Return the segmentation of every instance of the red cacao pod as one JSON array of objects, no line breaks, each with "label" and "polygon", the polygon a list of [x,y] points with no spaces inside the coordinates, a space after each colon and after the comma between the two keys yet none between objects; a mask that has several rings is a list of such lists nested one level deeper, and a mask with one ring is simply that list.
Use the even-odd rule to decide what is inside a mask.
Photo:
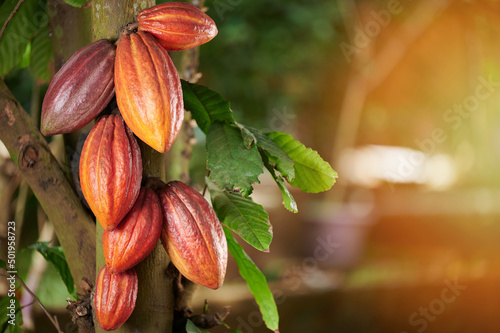
[{"label": "red cacao pod", "polygon": [[90,123],[106,106],[114,95],[114,71],[115,47],[109,40],[101,39],[76,52],[55,75],[49,86],[43,102],[41,116],[41,132],[46,136],[75,131]]},{"label": "red cacao pod", "polygon": [[103,330],[107,331],[117,329],[125,323],[134,310],[137,297],[138,287],[138,278],[134,269],[130,269],[120,274],[112,274],[104,265],[100,271],[97,278],[96,285],[94,302],[95,306],[95,311],[99,324]]},{"label": "red cacao pod", "polygon": [[216,289],[222,285],[226,270],[228,253],[226,239],[221,225],[215,213],[204,197],[192,188],[179,181],[172,181],[163,189],[158,192],[161,202],[164,218],[164,224],[161,236],[162,243],[169,255],[172,262],[184,277],[196,283],[210,288]]},{"label": "red cacao pod", "polygon": [[118,43],[115,65],[115,82],[117,103],[124,120],[133,132],[143,141],[151,147],[162,153],[168,150],[179,133],[184,117],[182,90],[178,74],[167,52],[157,42],[153,36],[142,32],[122,36]]},{"label": "red cacao pod", "polygon": [[121,116],[117,115],[108,115],[98,120],[86,140],[81,153],[79,174],[83,194],[94,214],[105,230],[113,230],[127,214],[134,204],[139,194],[142,175],[142,163],[140,151],[137,141],[130,130],[125,124]]},{"label": "red cacao pod", "polygon": [[151,189],[143,186],[139,195],[134,205],[127,215],[113,231],[104,231],[103,238],[103,248],[106,264],[111,273],[116,274],[124,271],[133,267],[146,258],[156,245],[160,237],[163,223],[163,218],[158,195]]},{"label": "red cacao pod", "polygon": [[205,43],[214,38],[218,32],[214,21],[197,7],[183,2],[168,2],[140,11],[137,17],[139,24],[138,30],[148,32],[154,35],[165,49],[175,51],[183,50],[195,47]]}]

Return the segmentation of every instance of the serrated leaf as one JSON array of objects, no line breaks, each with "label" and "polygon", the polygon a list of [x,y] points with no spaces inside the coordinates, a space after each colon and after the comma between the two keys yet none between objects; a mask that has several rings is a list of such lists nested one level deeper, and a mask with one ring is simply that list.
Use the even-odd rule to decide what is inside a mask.
[{"label": "serrated leaf", "polygon": [[223,227],[226,237],[229,251],[236,261],[240,274],[246,282],[258,305],[264,321],[266,325],[270,330],[277,331],[279,324],[279,317],[276,304],[265,277],[250,258],[236,241],[228,228]]},{"label": "serrated leaf", "polygon": [[230,108],[230,103],[217,93],[204,86],[190,83],[182,79],[181,81],[183,92],[184,108],[192,113],[193,118],[195,119],[200,129],[201,129],[206,135],[211,124],[216,121],[224,123],[234,123],[232,112]]},{"label": "serrated leaf", "polygon": [[62,249],[60,246],[54,247],[48,247],[49,242],[38,242],[29,246],[29,248],[38,251],[45,259],[53,264],[61,277],[66,286],[69,293],[76,299],[78,298],[74,285],[74,281],[70,271]]},{"label": "serrated leaf", "polygon": [[250,147],[252,144],[257,142],[257,140],[256,138],[250,130],[245,126],[241,124],[237,123],[236,122],[236,126],[239,128],[240,128],[244,142],[247,147]]},{"label": "serrated leaf", "polygon": [[[20,62],[28,44],[35,32],[39,29],[40,25],[46,25],[48,22],[48,15],[44,1],[34,0],[25,0],[20,6],[18,10],[9,22],[0,40],[0,76],[4,76]],[[7,0],[0,6],[0,26],[2,26],[19,1],[15,0]]]},{"label": "serrated leaf", "polygon": [[[3,296],[5,297],[0,298],[0,332],[5,333],[21,333],[22,331],[20,327],[23,323],[22,317],[22,313],[18,299],[14,297]],[[11,300],[14,300],[14,314],[15,318],[10,317],[11,311],[10,307],[12,306]],[[10,323],[10,321],[14,318],[14,325]]]},{"label": "serrated leaf", "polygon": [[48,26],[44,26],[35,35],[32,40],[31,45],[31,67],[34,75],[36,79],[44,83],[50,82],[52,75],[53,63],[54,55],[52,41],[49,35],[50,34],[50,30]]},{"label": "serrated leaf", "polygon": [[90,0],[65,0],[65,2],[69,5],[70,5],[74,7],[80,8],[86,4]]},{"label": "serrated leaf", "polygon": [[256,203],[250,198],[244,198],[237,194],[221,191],[212,183],[208,182],[208,186],[210,193],[213,207],[220,221],[240,236],[244,240],[257,249],[263,251],[268,250],[273,237],[272,228],[269,222],[269,218],[267,213],[262,206]]},{"label": "serrated leaf", "polygon": [[210,127],[207,134],[206,143],[207,154],[208,156],[207,167],[211,171],[209,179],[216,183],[219,188],[229,191],[238,191],[246,197],[253,191],[252,184],[258,181],[258,177],[263,171],[263,165],[262,160],[256,147],[246,147],[240,131],[237,127],[231,125],[214,122]]},{"label": "serrated leaf", "polygon": [[187,319],[186,328],[185,326],[186,332],[187,333],[210,333],[210,332],[203,329],[197,327],[191,320]]},{"label": "serrated leaf", "polygon": [[295,179],[289,183],[293,186],[298,187],[303,191],[310,193],[316,193],[328,190],[335,184],[338,175],[327,162],[323,160],[317,152],[311,149],[306,147],[298,141],[294,140],[290,134],[279,132],[271,132],[266,135],[271,138],[275,143],[283,149],[294,162],[295,175]]},{"label": "serrated leaf", "polygon": [[256,129],[249,127],[245,128],[252,133],[256,140],[258,146],[266,155],[269,160],[269,163],[280,172],[283,177],[284,177],[290,182],[294,180],[295,176],[294,162],[283,149],[270,138],[260,131]]}]

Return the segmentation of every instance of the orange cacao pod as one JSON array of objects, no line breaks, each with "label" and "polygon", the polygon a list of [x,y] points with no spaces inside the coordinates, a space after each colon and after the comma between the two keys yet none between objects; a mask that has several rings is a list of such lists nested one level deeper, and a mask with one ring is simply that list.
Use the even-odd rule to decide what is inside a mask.
[{"label": "orange cacao pod", "polygon": [[139,194],[142,175],[142,163],[140,151],[137,141],[130,130],[119,115],[108,115],[98,120],[86,140],[81,153],[79,174],[83,194],[94,214],[105,230],[113,230],[127,214],[132,207]]},{"label": "orange cacao pod", "polygon": [[179,181],[172,181],[163,189],[158,192],[161,202],[164,218],[164,223],[161,237],[162,243],[169,255],[172,262],[184,277],[196,283],[214,289],[218,288],[223,284],[227,263],[227,242],[221,225],[215,213],[203,196],[192,188]]},{"label": "orange cacao pod", "polygon": [[125,122],[140,139],[159,152],[163,153],[168,150],[179,133],[184,117],[182,90],[178,74],[167,52],[157,42],[153,36],[142,32],[122,36],[118,43],[115,65],[115,83],[117,103]]},{"label": "orange cacao pod", "polygon": [[130,269],[120,274],[112,274],[105,265],[101,269],[97,278],[95,293],[95,311],[99,324],[103,330],[107,331],[116,329],[123,325],[130,316],[134,310],[137,297],[138,287],[138,280],[137,275],[134,269]]},{"label": "orange cacao pod", "polygon": [[165,49],[175,51],[183,50],[198,46],[207,42],[214,38],[218,32],[214,21],[197,7],[183,2],[168,2],[140,11],[137,17],[139,24],[138,30],[148,32],[154,35]]},{"label": "orange cacao pod", "polygon": [[106,264],[111,273],[116,274],[124,271],[133,267],[146,258],[156,245],[160,237],[163,223],[163,218],[158,195],[151,189],[147,187],[142,187],[139,196],[134,205],[127,215],[113,231],[104,231],[103,238],[103,248]]},{"label": "orange cacao pod", "polygon": [[83,48],[75,53],[56,74],[50,84],[43,102],[41,116],[41,132],[45,135],[52,135],[71,132],[80,129],[92,121],[106,106],[114,95],[114,71],[115,47],[109,40],[101,39]]}]

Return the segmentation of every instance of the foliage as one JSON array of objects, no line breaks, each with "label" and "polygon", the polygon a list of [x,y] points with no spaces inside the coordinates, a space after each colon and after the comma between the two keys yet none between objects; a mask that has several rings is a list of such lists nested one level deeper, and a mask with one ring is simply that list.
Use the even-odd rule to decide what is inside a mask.
[{"label": "foliage", "polygon": [[255,248],[262,251],[268,251],[272,238],[272,229],[267,214],[263,208],[249,197],[253,189],[252,184],[258,181],[258,177],[266,166],[282,192],[284,206],[293,213],[298,211],[296,203],[286,186],[285,180],[304,191],[316,193],[327,190],[332,187],[337,177],[336,171],[314,151],[307,148],[288,134],[277,132],[264,133],[256,129],[236,123],[229,104],[218,94],[205,87],[183,81],[185,108],[192,113],[193,118],[200,124],[202,131],[206,133],[207,167],[211,172],[206,181],[214,208],[221,222],[227,226],[225,230],[231,255],[236,259],[241,275],[245,279],[259,306],[267,327],[272,330],[278,330],[278,315],[275,303],[264,276],[232,236],[230,229]]},{"label": "foliage", "polygon": [[279,316],[275,302],[266,280],[264,276],[250,258],[243,250],[233,237],[230,230],[226,228],[224,228],[228,242],[228,247],[231,254],[235,259],[237,263],[241,276],[245,279],[250,290],[254,296],[259,307],[265,323],[268,328],[274,331],[278,329]]},{"label": "foliage", "polygon": [[[5,333],[21,333],[22,331],[20,327],[23,324],[22,315],[19,302],[16,297],[12,298],[7,296],[3,296],[5,297],[0,298],[0,332]],[[12,310],[8,308],[12,306],[11,300],[14,300],[14,312],[15,316],[14,320],[15,326],[8,322],[12,320],[10,316]]]},{"label": "foliage", "polygon": [[29,248],[37,251],[48,261],[52,263],[61,277],[66,286],[69,293],[76,299],[78,298],[74,285],[74,281],[70,271],[62,249],[60,246],[54,247],[48,247],[49,242],[37,242],[37,243],[30,245]]},{"label": "foliage", "polygon": [[[52,52],[46,41],[42,41],[46,36],[49,19],[45,1],[31,0],[25,0],[20,6],[18,10],[8,24],[0,41],[0,57],[2,60],[0,63],[0,76],[4,76],[16,66],[20,63],[33,37],[36,36],[36,48],[32,50],[32,59],[36,59],[35,73],[47,78],[47,73],[42,73],[44,65],[48,68],[48,63],[51,59]],[[0,25],[2,26],[18,2],[17,0],[6,0],[0,7]]]},{"label": "foliage", "polygon": [[[240,273],[256,300],[267,327],[273,331],[278,329],[279,319],[277,308],[265,277],[235,239],[231,231],[260,251],[268,251],[273,237],[272,228],[268,215],[262,206],[251,198],[253,187],[266,168],[281,191],[284,208],[295,213],[299,211],[297,205],[287,186],[297,187],[306,192],[315,193],[331,189],[338,175],[314,150],[308,148],[288,134],[275,131],[267,132],[237,122],[230,103],[215,91],[204,86],[182,81],[182,85],[185,108],[190,111],[199,128],[206,137],[206,166],[210,172],[205,181],[210,193],[212,204],[219,219],[223,223],[230,253],[236,260]],[[208,0],[205,5],[212,8],[209,13],[222,28],[215,43],[204,48],[211,67],[201,69],[210,78],[223,73],[230,78],[220,82],[218,86],[229,93],[237,103],[238,108],[253,116],[250,120],[265,119],[264,112],[277,105],[295,104],[304,101],[287,99],[297,88],[305,96],[314,97],[317,92],[312,90],[309,78],[312,71],[322,69],[314,67],[311,54],[320,53],[331,43],[331,38],[335,35],[332,24],[328,19],[336,6],[322,3],[313,10],[304,12],[304,6],[310,7],[311,3],[283,5],[263,1],[249,2],[224,10],[216,2]],[[25,0],[8,25],[4,35],[0,40],[0,77],[17,68],[29,68],[37,83],[49,82],[53,74],[54,51],[52,45],[46,1]],[[37,251],[53,264],[72,296],[77,297],[73,280],[61,247],[49,247],[47,243],[36,243],[29,247]],[[6,0],[0,7],[0,23],[2,26],[18,0]],[[280,75],[304,64],[310,64],[310,70],[290,77]],[[230,61],[239,61],[240,73],[226,72],[224,65]],[[299,82],[294,89],[278,91],[272,87],[283,85],[287,82]],[[266,30],[273,24],[284,21],[280,27],[273,26],[272,33],[264,34],[257,30],[255,17],[259,18],[259,29]],[[87,0],[65,0],[70,6],[83,7]],[[187,332],[203,332],[188,320],[186,327]],[[256,67],[259,73],[264,69],[274,81],[259,79]],[[315,40],[312,44],[302,36],[314,36]],[[241,15],[228,15],[234,10],[239,10]],[[310,46],[307,52],[303,52],[306,45]],[[254,51],[266,49],[269,53]],[[305,28],[314,30],[304,33]],[[261,10],[265,4],[266,12]]]}]

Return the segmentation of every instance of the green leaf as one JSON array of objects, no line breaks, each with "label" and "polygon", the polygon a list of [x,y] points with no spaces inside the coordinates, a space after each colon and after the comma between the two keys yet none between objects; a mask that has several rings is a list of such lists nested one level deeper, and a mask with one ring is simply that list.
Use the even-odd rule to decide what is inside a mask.
[{"label": "green leaf", "polygon": [[[34,34],[38,30],[40,26],[47,25],[48,21],[48,16],[45,1],[33,0],[25,0],[20,6],[18,10],[9,22],[0,40],[0,76],[4,76],[20,62],[28,44]],[[0,7],[0,26],[2,26],[10,14],[14,9],[18,2],[17,0],[6,0]]]},{"label": "green leaf", "polygon": [[79,8],[85,5],[90,0],[65,0],[66,3],[71,6]]},{"label": "green leaf", "polygon": [[187,333],[210,333],[210,332],[199,328],[196,326],[195,325],[191,320],[187,319],[186,328],[185,326],[186,332]]},{"label": "green leaf", "polygon": [[49,242],[38,242],[29,246],[30,249],[37,250],[45,259],[53,264],[61,277],[66,286],[69,293],[76,299],[78,298],[74,285],[74,281],[70,271],[62,249],[60,246],[54,247],[48,247]]},{"label": "green leaf", "polygon": [[252,133],[256,140],[258,146],[266,155],[269,160],[269,163],[275,168],[290,182],[294,181],[295,175],[294,162],[283,149],[270,138],[260,131],[256,129],[249,127],[244,127]]},{"label": "green leaf", "polygon": [[30,64],[30,63],[31,43],[32,42],[28,43],[28,44],[19,64],[18,63],[18,68],[25,68],[29,66]]},{"label": "green leaf", "polygon": [[272,230],[267,213],[262,206],[256,203],[250,198],[244,198],[237,194],[220,191],[212,182],[207,182],[211,197],[214,209],[220,221],[232,230],[236,232],[241,238],[257,249],[263,251],[268,251],[272,238]]},{"label": "green leaf", "polygon": [[184,108],[191,112],[199,127],[206,135],[211,124],[216,121],[230,123],[234,123],[234,121],[230,107],[230,103],[217,93],[204,86],[190,83],[184,80],[181,80],[184,102]]},{"label": "green leaf", "polygon": [[6,262],[0,259],[0,268],[2,268],[7,271]]},{"label": "green leaf", "polygon": [[264,164],[271,174],[271,175],[276,182],[277,184],[280,189],[283,199],[283,204],[286,209],[294,213],[298,213],[298,208],[295,200],[291,194],[286,186],[285,181],[281,175],[276,174],[275,170],[273,169],[271,165],[268,164],[268,161],[265,161]]},{"label": "green leaf", "polygon": [[253,133],[245,126],[241,124],[237,123],[236,122],[236,126],[240,128],[245,145],[245,146],[250,147],[253,143],[257,143],[257,140]]},{"label": "green leaf", "polygon": [[306,147],[301,143],[293,139],[291,135],[279,132],[270,132],[267,135],[289,155],[288,156],[294,160],[295,179],[289,183],[294,187],[299,187],[302,191],[310,193],[316,193],[328,190],[334,185],[338,176],[328,163],[324,161],[316,151]]},{"label": "green leaf", "polygon": [[246,197],[252,193],[252,184],[258,181],[258,176],[263,173],[263,163],[258,151],[255,146],[248,148],[245,144],[240,130],[236,127],[231,125],[214,122],[210,127],[207,134],[206,148],[208,157],[207,166],[210,171],[210,180],[215,182],[219,188],[229,191],[238,191]]},{"label": "green leaf", "polygon": [[54,55],[53,47],[51,38],[49,36],[50,31],[48,26],[44,26],[38,31],[33,38],[31,45],[31,67],[35,78],[44,83],[50,82],[52,75],[52,71],[54,67],[53,63]]},{"label": "green leaf", "polygon": [[[22,312],[17,298],[5,296],[0,299],[0,332],[5,333],[21,333],[22,331],[20,327],[23,323],[22,316]],[[9,317],[12,313],[16,317],[14,318]],[[10,302],[14,299],[14,303]],[[13,309],[8,307],[12,307],[13,303]]]},{"label": "green leaf", "polygon": [[228,228],[224,227],[224,230],[228,244],[228,248],[231,254],[235,259],[239,269],[240,274],[246,282],[251,292],[254,296],[267,327],[271,330],[276,331],[278,330],[279,322],[279,317],[276,304],[265,277],[250,258],[236,241]]}]

